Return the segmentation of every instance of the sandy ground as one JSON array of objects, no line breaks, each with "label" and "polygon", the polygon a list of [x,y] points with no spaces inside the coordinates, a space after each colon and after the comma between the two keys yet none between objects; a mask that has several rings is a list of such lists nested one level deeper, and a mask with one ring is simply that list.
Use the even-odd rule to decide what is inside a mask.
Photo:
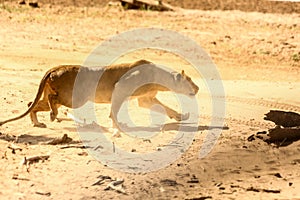
[{"label": "sandy ground", "polygon": [[[34,99],[40,79],[48,68],[62,64],[83,64],[90,53],[106,39],[116,34],[136,28],[156,27],[176,31],[194,40],[209,53],[217,67],[225,90],[226,110],[224,127],[210,127],[212,113],[211,100],[218,101],[224,97],[212,96],[206,86],[206,81],[212,77],[201,77],[183,58],[157,50],[141,50],[130,53],[120,58],[116,62],[134,61],[143,58],[179,70],[184,69],[199,86],[200,90],[196,97],[199,105],[199,127],[191,146],[173,163],[157,171],[146,173],[127,173],[112,168],[96,160],[89,152],[90,148],[63,148],[72,145],[81,145],[74,121],[50,122],[48,112],[39,114],[39,120],[48,124],[46,129],[32,127],[29,117],[1,126],[0,154],[0,199],[300,199],[300,141],[282,147],[267,144],[257,139],[250,142],[246,140],[252,134],[272,128],[274,124],[263,120],[264,114],[273,109],[286,110],[300,112],[300,26],[300,15],[296,13],[286,14],[266,14],[254,12],[182,10],[176,12],[124,11],[121,7],[108,6],[95,8],[65,7],[44,5],[37,9],[10,3],[0,4],[0,60],[1,108],[0,119],[4,120],[22,113],[26,110],[28,102]],[[159,133],[149,141],[130,137],[122,133],[120,138],[112,137],[112,133],[108,132],[103,133],[108,139],[124,150],[139,153],[156,152],[158,146],[165,146],[179,131],[171,126],[175,121],[166,118],[169,129]],[[208,132],[213,128],[223,131],[210,154],[199,160],[199,151]],[[129,111],[135,123],[146,128],[149,123],[149,111],[137,107],[133,100]],[[123,184],[126,194],[111,190],[104,190],[111,180],[105,180],[103,184],[91,186],[99,180],[101,175],[108,176],[112,179],[125,179]],[[110,127],[109,114],[110,105],[96,105],[97,116],[101,126]],[[37,155],[50,155],[48,160],[25,166],[20,164],[23,158]],[[49,145],[44,143],[66,134],[74,140],[73,144]],[[173,94],[159,94],[162,101],[175,108],[179,109]],[[11,145],[17,145],[21,150],[12,150]],[[61,108],[59,115],[63,118],[67,118],[61,113],[67,108]]]}]

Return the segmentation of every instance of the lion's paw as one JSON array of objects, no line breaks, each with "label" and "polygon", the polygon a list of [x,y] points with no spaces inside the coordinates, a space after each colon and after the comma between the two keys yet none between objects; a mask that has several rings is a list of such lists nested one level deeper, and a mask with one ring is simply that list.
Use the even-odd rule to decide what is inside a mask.
[{"label": "lion's paw", "polygon": [[174,117],[175,120],[178,121],[183,121],[189,119],[190,115],[190,113],[185,113],[187,114],[179,114]]},{"label": "lion's paw", "polygon": [[52,123],[56,118],[58,116],[53,112],[51,110],[50,115],[50,119]]},{"label": "lion's paw", "polygon": [[181,115],[181,119],[182,121],[187,120],[189,119],[190,115],[190,113],[186,113]]},{"label": "lion's paw", "polygon": [[113,133],[112,134],[112,137],[117,137],[117,138],[121,137],[121,132],[116,128],[109,128],[109,132]]},{"label": "lion's paw", "polygon": [[42,128],[46,128],[47,127],[46,124],[42,123],[36,123],[38,124],[34,124],[34,127]]}]

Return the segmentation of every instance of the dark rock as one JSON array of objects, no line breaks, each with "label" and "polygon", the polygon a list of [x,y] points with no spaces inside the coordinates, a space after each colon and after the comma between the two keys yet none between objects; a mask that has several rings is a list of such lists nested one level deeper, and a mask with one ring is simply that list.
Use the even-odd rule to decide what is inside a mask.
[{"label": "dark rock", "polygon": [[267,115],[263,118],[266,120],[272,121],[273,122],[277,125],[285,127],[293,127],[300,126],[300,116],[298,113],[292,112],[288,112],[276,110],[272,110],[268,113],[264,115]]}]

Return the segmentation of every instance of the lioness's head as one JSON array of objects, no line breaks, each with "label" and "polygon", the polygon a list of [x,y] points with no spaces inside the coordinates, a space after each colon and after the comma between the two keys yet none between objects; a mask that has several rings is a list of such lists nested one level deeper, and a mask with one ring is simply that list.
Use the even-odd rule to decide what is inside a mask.
[{"label": "lioness's head", "polygon": [[184,70],[183,69],[181,73],[175,73],[174,76],[175,83],[176,89],[175,93],[176,92],[187,95],[188,96],[192,96],[196,95],[199,89],[199,87],[192,81],[190,77],[185,74]]}]

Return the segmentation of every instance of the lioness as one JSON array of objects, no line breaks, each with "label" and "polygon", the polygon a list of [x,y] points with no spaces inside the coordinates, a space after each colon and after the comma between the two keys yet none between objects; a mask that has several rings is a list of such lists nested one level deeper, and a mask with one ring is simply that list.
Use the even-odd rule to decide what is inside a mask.
[{"label": "lioness", "polygon": [[[123,91],[127,89],[126,82],[130,84],[138,84],[139,80],[145,79],[145,73],[140,73],[136,71],[129,71],[143,65],[149,65],[146,75],[153,78],[157,77],[164,80],[168,84],[174,84],[174,92],[181,93],[187,95],[195,95],[199,89],[197,85],[183,71],[180,73],[166,70],[146,60],[140,60],[133,63],[126,63],[101,67],[93,68],[76,65],[64,65],[52,68],[46,72],[40,83],[37,94],[33,102],[28,103],[29,108],[26,112],[17,117],[0,122],[0,126],[8,122],[20,119],[30,113],[31,120],[35,127],[46,127],[45,123],[40,123],[37,118],[37,112],[42,111],[50,111],[50,118],[52,122],[56,119],[58,112],[58,108],[62,105],[71,108],[77,108],[82,106],[88,101],[92,101],[96,103],[111,103],[113,92],[116,86]],[[149,83],[142,86],[132,93],[131,98],[137,98],[139,107],[150,108],[154,103],[163,106],[168,116],[178,121],[188,118],[188,116],[179,113],[164,105],[155,97],[158,91],[169,91],[170,89],[165,86],[153,83]],[[76,84],[76,90],[81,92],[79,100],[73,101],[73,92],[74,84]],[[117,101],[117,105],[113,105],[114,114],[117,114],[122,103]],[[95,78],[99,78],[95,87],[91,86],[90,80]],[[80,80],[76,79],[80,72],[80,77],[86,77],[78,84]],[[114,124],[116,124],[115,118],[112,116],[112,111],[110,116]]]}]

